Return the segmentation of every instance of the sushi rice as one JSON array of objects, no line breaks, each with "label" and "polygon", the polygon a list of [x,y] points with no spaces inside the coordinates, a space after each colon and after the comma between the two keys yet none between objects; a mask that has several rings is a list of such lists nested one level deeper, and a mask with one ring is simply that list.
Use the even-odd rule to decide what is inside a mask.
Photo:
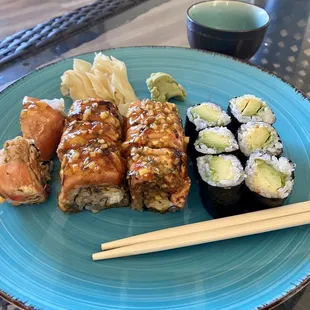
[{"label": "sushi rice", "polygon": [[[291,162],[288,158],[284,157],[277,158],[277,157],[269,154],[265,154],[261,152],[257,152],[252,154],[249,158],[246,165],[245,172],[247,176],[245,182],[247,186],[251,191],[256,193],[264,197],[269,198],[280,198],[284,199],[290,195],[293,189],[294,181],[294,176],[295,164]],[[268,188],[268,185],[263,187],[255,184],[255,173],[257,169],[258,165],[257,160],[261,160],[264,161],[271,166],[276,170],[282,173],[285,177],[284,186],[278,188],[276,193],[272,193]]]},{"label": "sushi rice", "polygon": [[[238,131],[238,141],[241,152],[246,156],[248,156],[252,153],[260,151],[265,152],[278,156],[282,154],[283,150],[283,146],[281,142],[280,138],[276,130],[270,125],[266,123],[260,122],[251,122],[241,125]],[[265,130],[269,135],[263,145],[259,147],[259,146],[253,148],[249,143],[253,141],[249,138],[252,134],[254,137],[255,131],[263,128],[267,129]]]},{"label": "sushi rice", "polygon": [[[234,136],[230,130],[225,127],[210,127],[212,128],[207,128],[199,132],[199,135],[195,143],[195,150],[203,154],[212,154],[229,153],[238,150],[239,148],[238,144]],[[208,133],[214,133],[216,138],[216,136],[218,136],[217,141],[219,141],[221,136],[224,138],[228,138],[229,144],[230,145],[224,148],[214,145],[206,145],[206,144],[203,140],[204,135]]]},{"label": "sushi rice", "polygon": [[245,180],[245,174],[242,166],[239,160],[236,156],[232,155],[216,155],[226,160],[230,161],[232,165],[233,174],[234,176],[232,180],[220,180],[216,182],[211,179],[212,173],[211,168],[210,170],[209,162],[213,156],[214,155],[206,155],[197,158],[197,165],[199,173],[203,181],[214,187],[220,187],[227,188],[239,185],[240,184]]},{"label": "sushi rice", "polygon": [[[229,101],[230,105],[229,104],[230,110],[233,115],[238,121],[240,123],[245,123],[253,121],[259,122],[263,122],[267,123],[272,124],[274,123],[276,119],[274,114],[270,107],[269,107],[265,101],[253,95],[247,94],[242,96],[234,98]],[[257,112],[257,114],[251,116],[247,116],[243,115],[238,106],[239,103],[245,99],[249,100],[251,99],[255,99],[260,102],[262,106]]]},{"label": "sushi rice", "polygon": [[[204,102],[200,104],[193,106],[187,109],[187,116],[190,122],[196,126],[196,130],[200,130],[204,129],[208,127],[221,126],[226,126],[231,122],[231,118],[230,117],[222,108],[215,104],[210,102]],[[219,118],[215,121],[208,121],[202,118],[201,117],[201,116],[196,113],[192,113],[192,109],[198,106],[204,106],[204,105],[219,113]]]},{"label": "sushi rice", "polygon": [[42,99],[43,102],[47,103],[50,107],[59,112],[64,113],[65,108],[64,99],[62,98],[56,99],[58,98],[53,98],[55,99]]}]

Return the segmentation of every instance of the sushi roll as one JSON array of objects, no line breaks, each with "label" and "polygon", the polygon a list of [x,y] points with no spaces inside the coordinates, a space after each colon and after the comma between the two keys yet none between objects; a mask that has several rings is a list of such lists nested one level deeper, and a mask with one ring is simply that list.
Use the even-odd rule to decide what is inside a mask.
[{"label": "sushi roll", "polygon": [[200,194],[204,207],[215,217],[219,217],[242,213],[244,211],[242,206],[240,203],[243,191],[245,176],[244,170],[238,158],[234,155],[221,154],[219,155],[206,155],[197,158],[197,165],[200,178]]},{"label": "sushi roll", "polygon": [[33,139],[36,146],[40,152],[40,161],[50,161],[54,156],[62,134],[65,122],[64,109],[64,99],[55,99],[51,100],[43,99],[42,100],[26,96],[23,101],[23,109],[20,116],[20,120],[22,132],[25,139]]},{"label": "sushi roll", "polygon": [[127,115],[126,135],[126,139],[122,146],[127,158],[127,177],[132,200],[131,205],[132,209],[141,210],[153,210],[161,213],[172,212],[183,209],[191,184],[187,169],[187,156],[185,151],[187,142],[182,126],[182,122],[175,104],[167,102],[161,103],[148,100],[134,102],[130,104]]},{"label": "sushi roll", "polygon": [[198,138],[195,142],[194,146],[196,151],[196,157],[203,155],[203,154],[210,155],[225,153],[230,153],[235,151],[239,149],[238,144],[234,136],[230,130],[225,127],[213,127],[211,128],[207,128],[199,132]]},{"label": "sushi roll", "polygon": [[207,102],[203,102],[203,103],[193,106],[187,109],[186,117],[185,130],[185,135],[190,137],[189,144],[189,149],[191,150],[193,149],[193,145],[198,136],[198,132],[206,128],[218,126],[227,126],[231,121],[230,117],[222,108],[217,105],[213,103]]},{"label": "sushi roll", "polygon": [[125,141],[122,146],[124,151],[127,153],[131,146],[135,146],[137,147],[142,146],[146,146],[154,148],[173,148],[182,150],[186,150],[186,141],[183,128],[181,122],[177,122],[173,121],[170,117],[166,117],[168,118],[157,119],[149,124],[139,125],[129,127],[126,133]]},{"label": "sushi roll", "polygon": [[63,134],[63,137],[58,147],[57,153],[60,160],[62,160],[63,155],[69,150],[78,149],[88,144],[99,147],[99,148],[105,143],[107,147],[111,147],[120,146],[121,141],[121,131],[116,129],[115,127],[108,124],[96,121],[92,122],[78,121],[73,121],[68,123]]},{"label": "sushi roll", "polygon": [[253,95],[246,95],[234,98],[229,101],[228,113],[232,116],[232,123],[231,125],[232,129],[236,129],[241,124],[249,122],[262,122],[270,124],[273,124],[276,120],[275,116],[273,112],[266,102],[259,98]]},{"label": "sushi roll", "polygon": [[21,137],[16,137],[15,139],[6,141],[2,150],[0,150],[0,197],[3,202],[5,200],[15,206],[22,204],[32,204],[44,202],[48,198],[49,187],[47,182],[50,178],[50,166],[39,162],[40,153],[34,144],[33,140],[25,139]]},{"label": "sushi roll", "polygon": [[295,164],[285,157],[278,158],[269,154],[259,153],[253,153],[249,158],[245,170],[247,176],[245,182],[248,189],[248,195],[254,209],[259,209],[264,208],[281,206],[286,198],[291,194],[294,184],[294,176]]},{"label": "sushi roll", "polygon": [[132,200],[131,204],[131,208],[135,210],[153,210],[161,213],[172,212],[183,209],[190,189],[191,182],[187,170],[187,156],[185,152],[176,149],[166,148],[155,149],[147,147],[139,147],[141,148],[132,147],[130,155],[127,164],[128,169],[127,176],[130,191]]},{"label": "sushi roll", "polygon": [[124,183],[124,179],[126,171],[126,163],[121,154],[122,119],[115,104],[101,100],[89,99],[84,101],[79,100],[74,102],[69,112],[66,127],[61,139],[57,152],[61,161],[61,168],[60,172],[61,186],[60,192],[58,198],[58,205],[61,210],[65,212],[79,212],[85,209],[94,212],[98,212],[108,208],[126,206],[129,204],[129,200],[127,188]]},{"label": "sushi roll", "polygon": [[266,153],[266,152],[272,155],[279,156],[283,153],[283,146],[281,142],[280,138],[276,130],[270,125],[266,123],[258,122],[250,122],[240,126],[237,133],[240,150],[244,156],[248,157],[252,153],[260,151]]}]

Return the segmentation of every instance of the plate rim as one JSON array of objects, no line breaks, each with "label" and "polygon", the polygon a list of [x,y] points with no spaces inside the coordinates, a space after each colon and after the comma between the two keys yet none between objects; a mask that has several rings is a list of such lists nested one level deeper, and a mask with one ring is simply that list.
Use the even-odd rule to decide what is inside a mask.
[{"label": "plate rim", "polygon": [[[200,49],[196,49],[188,47],[176,46],[150,45],[134,46],[128,46],[103,49],[83,53],[57,60],[41,66],[27,73],[8,85],[0,91],[0,96],[3,96],[3,94],[16,84],[36,73],[50,66],[78,57],[95,53],[134,48],[141,49],[148,49],[152,48],[157,49],[176,49],[193,51],[225,58],[253,67],[276,78],[277,78],[289,86],[306,101],[310,102],[310,98],[301,90],[286,80],[276,73],[270,71],[256,64],[251,63],[246,60],[240,59],[236,57]],[[310,284],[310,273],[303,279],[301,279],[299,283],[294,285],[296,286],[280,297],[264,305],[258,307],[256,310],[271,310],[288,300],[305,288]],[[34,305],[27,306],[25,301],[22,301],[5,292],[0,287],[0,297],[14,306],[20,309],[27,310],[39,310]]]}]

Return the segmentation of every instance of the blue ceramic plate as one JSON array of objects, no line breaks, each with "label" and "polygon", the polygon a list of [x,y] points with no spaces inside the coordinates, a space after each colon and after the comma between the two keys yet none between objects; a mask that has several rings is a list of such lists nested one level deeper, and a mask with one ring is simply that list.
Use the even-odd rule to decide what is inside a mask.
[{"label": "blue ceramic plate", "polygon": [[[15,207],[5,204],[0,207],[0,289],[2,293],[29,306],[45,309],[200,309],[255,309],[271,303],[307,281],[310,274],[310,227],[306,226],[231,240],[158,253],[96,262],[91,261],[91,253],[99,251],[102,242],[174,226],[211,219],[202,206],[198,193],[198,187],[190,170],[193,185],[184,212],[162,215],[150,212],[141,213],[125,208],[107,210],[97,214],[86,212],[71,215],[62,213],[57,207],[57,195],[59,188],[58,163],[56,163],[50,198],[46,203],[39,205]],[[171,74],[184,86],[189,95],[185,103],[177,103],[183,117],[188,106],[205,101],[213,101],[226,109],[228,101],[231,97],[249,93],[265,99],[278,117],[275,126],[283,140],[286,155],[297,163],[295,188],[287,203],[309,200],[310,110],[309,101],[289,84],[257,68],[224,56],[182,48],[160,48],[143,47],[109,50],[104,52],[126,62],[130,81],[140,99],[149,96],[145,81],[152,72],[162,71]],[[23,95],[43,98],[60,97],[60,77],[64,71],[72,67],[72,58],[37,70],[9,87],[0,95],[0,144],[20,133],[19,117]],[[95,54],[86,54],[81,59],[92,61]],[[66,105],[67,110],[72,102],[67,100]]]}]

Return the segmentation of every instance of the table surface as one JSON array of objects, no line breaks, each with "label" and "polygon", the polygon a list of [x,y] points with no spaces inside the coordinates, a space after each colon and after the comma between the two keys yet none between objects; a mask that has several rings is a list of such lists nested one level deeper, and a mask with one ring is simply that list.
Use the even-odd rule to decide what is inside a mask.
[{"label": "table surface", "polygon": [[[185,18],[187,8],[198,0],[150,0],[139,5],[86,30],[80,34],[53,45],[40,53],[11,63],[0,69],[0,90],[22,76],[46,64],[83,53],[105,49],[124,46],[153,45],[160,45],[183,46],[188,47]],[[247,2],[255,4],[265,8],[271,16],[271,22],[263,43],[258,51],[250,61],[277,74],[300,89],[310,98],[310,77],[309,73],[310,57],[310,0],[248,0]],[[92,1],[82,0],[70,1],[58,0],[39,1],[41,0],[16,1],[2,0],[0,10],[1,15],[7,18],[0,20],[0,40],[16,31],[33,26],[57,15],[61,15],[78,7],[88,4]],[[295,305],[289,304],[282,305],[278,309],[308,310],[310,303],[310,290],[308,286]]]}]

